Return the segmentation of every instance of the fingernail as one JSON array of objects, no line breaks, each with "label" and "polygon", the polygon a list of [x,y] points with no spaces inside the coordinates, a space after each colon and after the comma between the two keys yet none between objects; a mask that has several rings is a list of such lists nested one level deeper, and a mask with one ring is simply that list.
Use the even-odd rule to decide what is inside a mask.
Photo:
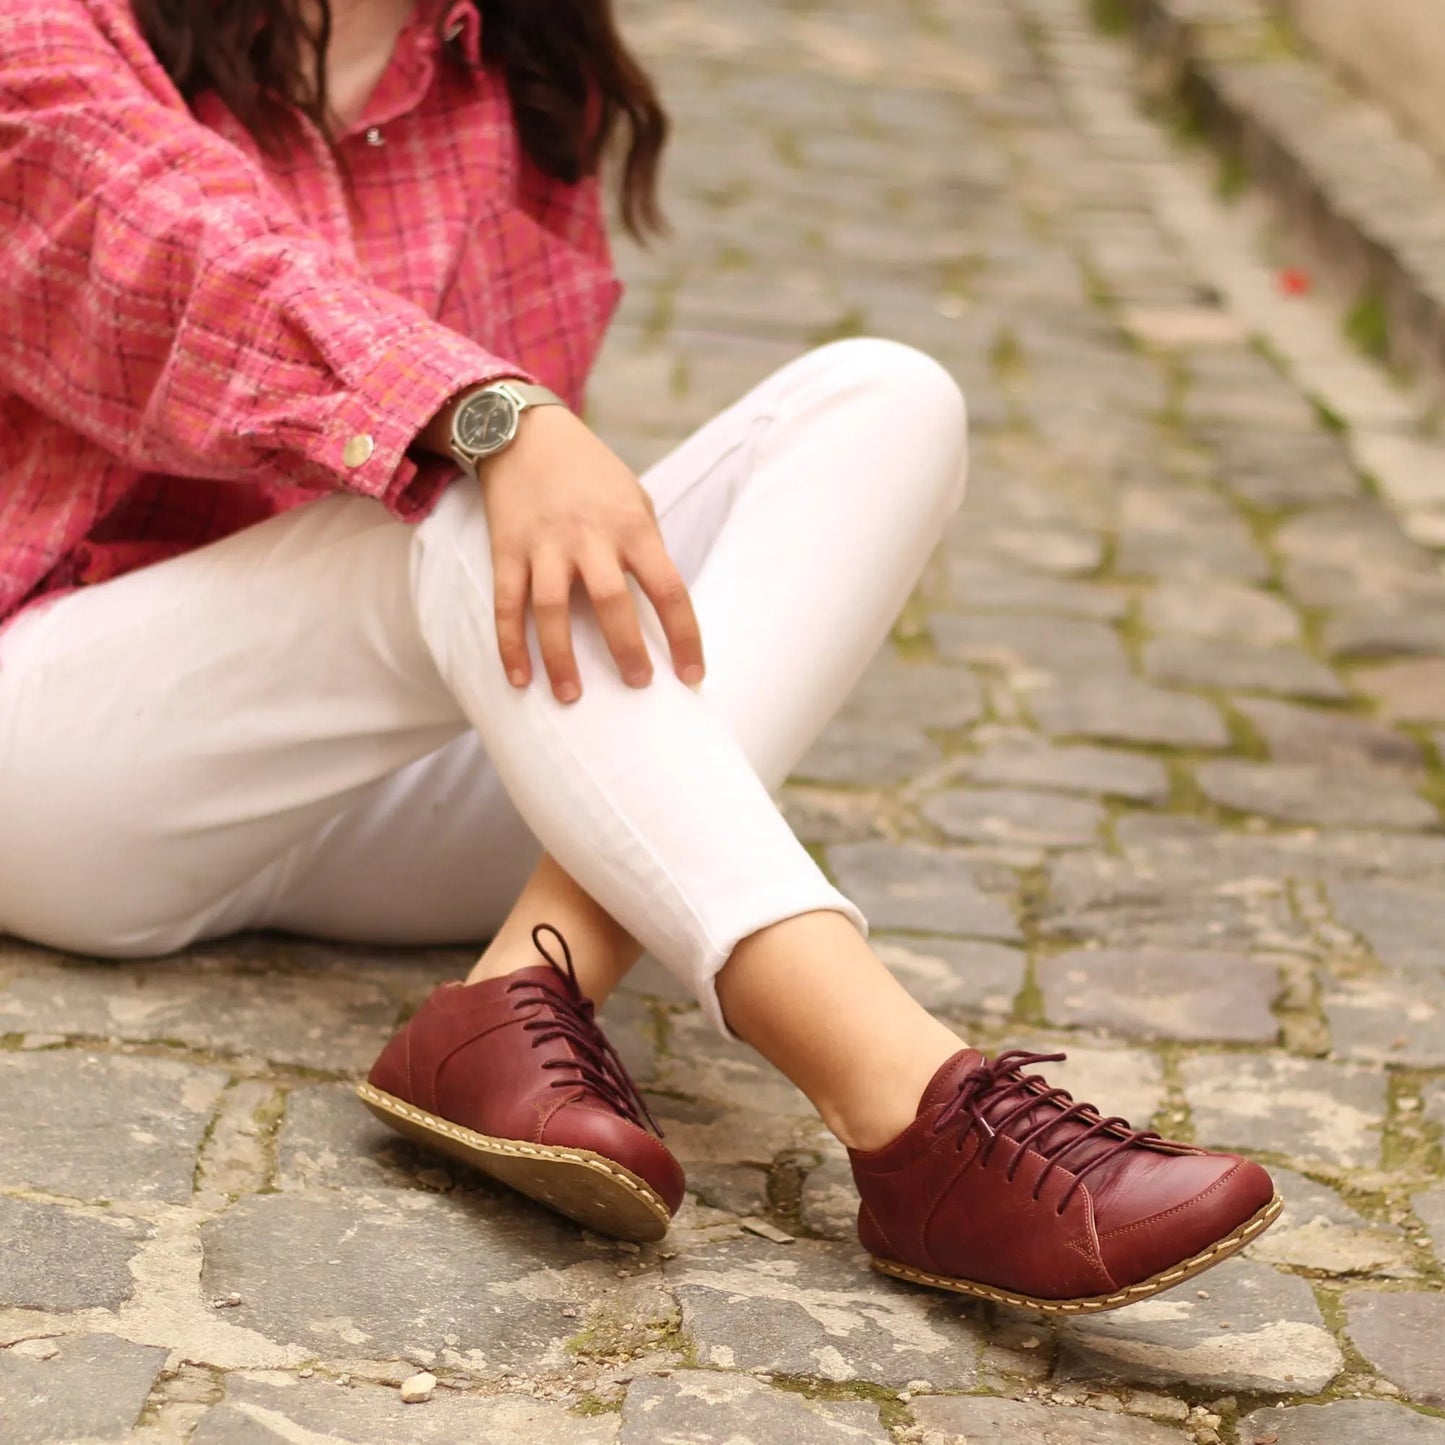
[{"label": "fingernail", "polygon": [[703,680],[704,672],[701,666],[694,664],[685,667],[681,675],[682,680],[690,686],[695,686]]},{"label": "fingernail", "polygon": [[559,700],[564,703],[570,703],[576,700],[580,695],[580,688],[575,684],[569,682],[559,686],[556,693]]},{"label": "fingernail", "polygon": [[650,683],[652,674],[649,670],[642,669],[629,671],[625,679],[630,686],[637,688],[646,686]]},{"label": "fingernail", "polygon": [[527,683],[528,677],[526,672],[518,668],[514,668],[508,673],[510,683],[517,687],[524,687]]}]

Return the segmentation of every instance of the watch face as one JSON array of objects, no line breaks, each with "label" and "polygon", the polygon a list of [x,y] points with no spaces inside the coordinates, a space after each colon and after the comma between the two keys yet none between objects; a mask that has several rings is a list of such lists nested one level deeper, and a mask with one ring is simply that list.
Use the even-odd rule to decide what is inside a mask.
[{"label": "watch face", "polygon": [[492,392],[484,392],[470,398],[457,413],[454,424],[454,433],[461,447],[469,453],[486,454],[499,449],[512,439],[518,422],[518,408],[507,396]]}]

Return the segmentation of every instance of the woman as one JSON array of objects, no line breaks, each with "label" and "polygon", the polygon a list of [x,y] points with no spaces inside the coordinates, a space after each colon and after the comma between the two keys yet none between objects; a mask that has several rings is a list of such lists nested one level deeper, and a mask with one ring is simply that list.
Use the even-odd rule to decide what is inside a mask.
[{"label": "woman", "polygon": [[619,149],[621,214],[636,231],[652,226],[664,114],[599,0],[55,0],[43,7],[0,0],[0,205],[9,237],[0,313],[0,929],[55,947],[117,958],[162,953],[245,927],[402,944],[492,938],[466,982],[440,987],[382,1054],[360,1094],[378,1116],[593,1227],[634,1239],[658,1238],[682,1199],[685,1179],[592,1014],[645,947],[688,982],[714,1024],[755,1046],[803,1090],[850,1153],[862,1199],[860,1237],[880,1268],[915,1281],[1060,1312],[1108,1308],[1168,1287],[1226,1256],[1267,1225],[1280,1207],[1260,1167],[1138,1133],[1022,1072],[1041,1055],[982,1057],[910,999],[867,946],[865,920],[813,864],[769,800],[883,640],[962,492],[964,409],[954,383],[928,358],[886,341],[840,342],[787,365],[638,481],[576,415],[586,374],[618,295],[600,218],[600,159]]}]

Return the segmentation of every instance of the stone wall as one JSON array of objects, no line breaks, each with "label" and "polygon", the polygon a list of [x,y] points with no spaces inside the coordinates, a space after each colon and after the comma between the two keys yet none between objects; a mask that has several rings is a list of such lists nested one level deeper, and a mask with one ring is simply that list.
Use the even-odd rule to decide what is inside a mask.
[{"label": "stone wall", "polygon": [[1440,0],[1277,0],[1302,35],[1348,74],[1365,84],[1445,165],[1445,7]]}]

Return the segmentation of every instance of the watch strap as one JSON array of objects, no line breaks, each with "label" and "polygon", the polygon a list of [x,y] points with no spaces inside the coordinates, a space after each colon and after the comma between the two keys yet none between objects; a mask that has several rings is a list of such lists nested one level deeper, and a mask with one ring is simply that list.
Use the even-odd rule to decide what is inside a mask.
[{"label": "watch strap", "polygon": [[480,390],[503,390],[511,394],[516,401],[520,411],[532,406],[547,405],[566,405],[564,399],[548,388],[542,385],[515,380],[504,380],[477,389]]}]

